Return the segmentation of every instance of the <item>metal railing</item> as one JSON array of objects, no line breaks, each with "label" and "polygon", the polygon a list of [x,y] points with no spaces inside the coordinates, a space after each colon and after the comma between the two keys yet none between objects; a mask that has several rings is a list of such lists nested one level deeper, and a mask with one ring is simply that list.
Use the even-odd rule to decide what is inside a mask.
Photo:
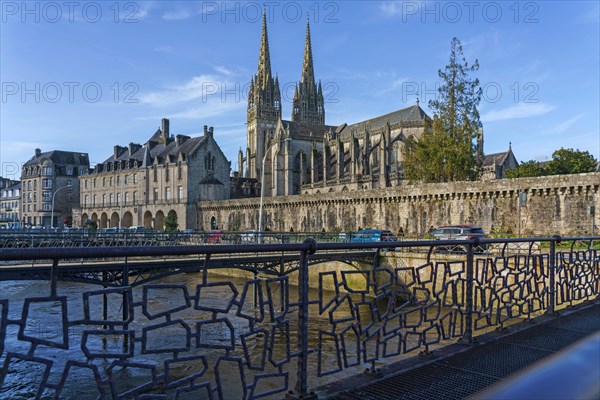
[{"label": "metal railing", "polygon": [[[349,242],[325,243],[309,238],[300,243],[177,246],[32,249],[6,249],[0,252],[0,261],[53,259],[53,269],[48,296],[25,298],[20,316],[9,296],[0,290],[0,397],[21,362],[37,365],[31,371],[42,372],[34,393],[38,399],[49,393],[59,397],[69,389],[70,375],[75,367],[88,369],[100,394],[110,391],[115,398],[154,393],[169,393],[177,396],[196,391],[222,399],[231,382],[225,383],[224,374],[236,375],[241,398],[259,398],[287,392],[289,398],[315,398],[310,389],[327,376],[340,376],[345,371],[376,370],[376,363],[407,354],[426,353],[452,339],[470,343],[479,334],[579,303],[598,299],[600,288],[600,237],[555,238],[463,240],[459,243],[467,252],[462,255],[437,254],[436,247],[456,245],[458,241]],[[170,255],[194,255],[207,260],[198,282],[191,291],[185,284],[147,284],[136,289],[129,285],[127,263],[123,271],[123,287],[82,291],[77,305],[84,304],[82,313],[67,313],[73,306],[71,299],[58,293],[59,260],[105,257],[153,257]],[[300,266],[295,281],[289,276],[247,279],[240,291],[227,279],[209,275],[213,255],[235,253],[260,253],[273,251],[297,252]],[[350,266],[311,271],[310,258],[319,251],[374,248],[381,250],[389,248],[425,248],[421,261],[394,264],[393,257],[376,259],[372,266],[360,268]],[[60,317],[58,337],[53,339],[37,336],[27,329],[35,306],[48,303]],[[144,369],[150,373],[150,381],[133,381],[123,390],[120,372],[123,368]],[[120,299],[122,316],[112,319],[98,309],[109,297]],[[116,351],[114,347],[93,347],[90,342],[121,338],[123,350]],[[17,350],[6,345],[8,331],[19,330]],[[496,254],[475,254],[475,248],[483,244],[499,247]],[[217,288],[227,289],[229,295],[207,300],[206,293]],[[525,244],[527,251],[510,252],[510,245]],[[169,299],[170,303],[157,310],[158,299]],[[166,343],[151,341],[151,335],[161,337]],[[171,345],[173,336],[181,339],[178,345]],[[49,347],[60,355],[48,356]],[[69,329],[76,329],[77,335],[69,335]],[[174,364],[187,366],[176,370]]]}]

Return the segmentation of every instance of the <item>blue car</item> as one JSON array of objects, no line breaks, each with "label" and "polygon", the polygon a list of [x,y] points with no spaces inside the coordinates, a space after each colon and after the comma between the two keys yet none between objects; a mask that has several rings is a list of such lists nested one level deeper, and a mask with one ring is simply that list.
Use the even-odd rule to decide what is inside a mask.
[{"label": "blue car", "polygon": [[[397,241],[396,237],[391,231],[387,230],[363,229],[358,231],[352,235],[351,242],[369,242],[392,241]],[[393,251],[393,248],[389,249]]]}]

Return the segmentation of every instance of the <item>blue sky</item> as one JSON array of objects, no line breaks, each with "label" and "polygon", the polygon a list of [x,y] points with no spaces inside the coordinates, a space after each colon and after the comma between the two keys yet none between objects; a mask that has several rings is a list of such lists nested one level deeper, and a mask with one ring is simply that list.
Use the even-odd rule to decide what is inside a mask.
[{"label": "blue sky", "polygon": [[[450,40],[455,36],[462,40],[467,61],[480,60],[477,76],[486,92],[479,107],[484,125],[486,153],[505,151],[510,141],[518,161],[547,159],[560,147],[588,150],[598,159],[600,147],[600,44],[599,2],[595,1],[451,2],[420,1],[392,2],[267,2],[272,70],[281,81],[284,119],[290,119],[292,91],[286,92],[300,78],[307,16],[310,21],[316,77],[323,82],[326,98],[326,120],[328,124],[352,123],[415,104],[418,92],[423,108],[434,97],[438,70],[448,62]],[[161,117],[169,117],[173,134],[199,135],[204,125],[215,126],[215,137],[236,170],[238,148],[245,147],[246,87],[257,66],[263,2],[160,1],[122,2],[41,2],[1,1],[0,76],[2,84],[0,135],[0,158],[3,176],[14,176],[15,167],[29,159],[37,146],[44,151],[55,149],[88,152],[92,162],[101,162],[111,154],[114,144],[144,143],[159,126]]]}]

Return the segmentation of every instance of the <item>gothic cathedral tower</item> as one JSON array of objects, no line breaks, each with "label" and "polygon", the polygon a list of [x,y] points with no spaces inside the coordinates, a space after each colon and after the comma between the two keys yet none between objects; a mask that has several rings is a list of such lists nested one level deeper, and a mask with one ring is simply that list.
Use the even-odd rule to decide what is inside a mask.
[{"label": "gothic cathedral tower", "polygon": [[325,118],[324,99],[320,80],[317,88],[315,81],[312,53],[309,22],[307,20],[306,33],[306,39],[301,80],[296,86],[293,102],[292,121],[302,123],[317,125],[325,125]]},{"label": "gothic cathedral tower", "polygon": [[260,179],[262,165],[262,159],[269,141],[274,136],[277,123],[281,116],[281,98],[278,77],[273,78],[271,70],[266,17],[266,13],[263,13],[262,32],[257,74],[251,80],[248,97],[247,124],[246,177]]}]

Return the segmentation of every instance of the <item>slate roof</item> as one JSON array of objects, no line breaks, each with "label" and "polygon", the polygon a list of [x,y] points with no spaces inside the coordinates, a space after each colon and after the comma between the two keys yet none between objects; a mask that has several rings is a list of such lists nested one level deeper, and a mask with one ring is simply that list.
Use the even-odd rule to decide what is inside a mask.
[{"label": "slate roof", "polygon": [[289,130],[291,138],[295,139],[302,138],[323,138],[326,132],[330,130],[335,131],[336,127],[328,125],[320,125],[304,123],[297,122],[293,121],[283,120],[281,122],[286,130]]},{"label": "slate roof", "polygon": [[508,156],[510,151],[505,151],[507,152],[503,152],[485,155],[483,162],[483,166],[494,166],[503,164],[504,162]]},{"label": "slate roof", "polygon": [[[194,152],[197,147],[206,139],[206,136],[195,137],[191,138],[187,136],[181,136],[185,141],[179,145],[173,137],[168,137],[165,144],[160,128],[146,143],[144,146],[141,146],[130,155],[128,147],[122,147],[122,153],[115,159],[114,154],[105,160],[102,164],[110,163],[116,161],[128,161],[133,160],[143,162],[151,162],[151,159],[158,157],[158,163],[164,163],[167,159],[174,162],[178,157],[182,153],[185,157]],[[145,159],[149,156],[150,160]],[[149,154],[146,153],[149,148]]]},{"label": "slate roof", "polygon": [[217,185],[222,185],[224,184],[213,176],[212,175],[208,175],[203,179],[200,182],[201,185],[208,185],[212,184]]},{"label": "slate roof", "polygon": [[40,154],[39,156],[35,156],[25,163],[24,166],[35,165],[40,164],[42,160],[49,159],[56,165],[70,165],[89,166],[89,157],[87,153],[72,152],[57,150],[46,152]]},{"label": "slate roof", "polygon": [[392,125],[399,122],[410,122],[431,121],[431,119],[419,105],[414,105],[407,108],[402,109],[366,120],[349,125],[341,125],[338,129],[337,133],[345,132],[349,132],[353,130],[362,131],[368,126],[370,130],[375,130],[379,128],[383,128],[388,122]]}]

